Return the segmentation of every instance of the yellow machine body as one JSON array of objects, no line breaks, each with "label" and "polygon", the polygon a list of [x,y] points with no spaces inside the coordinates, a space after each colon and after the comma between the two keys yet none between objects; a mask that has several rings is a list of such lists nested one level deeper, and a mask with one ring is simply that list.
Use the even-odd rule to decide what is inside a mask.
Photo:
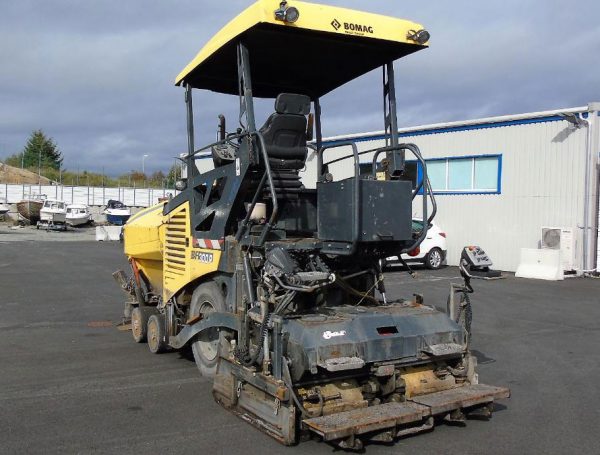
[{"label": "yellow machine body", "polygon": [[[164,302],[169,299],[182,288],[200,278],[217,270],[221,255],[221,249],[199,248],[197,242],[188,234],[191,230],[189,224],[189,204],[187,201],[174,211],[167,215],[163,215],[164,202],[141,211],[132,216],[124,228],[124,251],[128,258],[134,261],[137,268],[144,276],[156,294],[162,295]],[[216,241],[215,247],[219,245]]]}]

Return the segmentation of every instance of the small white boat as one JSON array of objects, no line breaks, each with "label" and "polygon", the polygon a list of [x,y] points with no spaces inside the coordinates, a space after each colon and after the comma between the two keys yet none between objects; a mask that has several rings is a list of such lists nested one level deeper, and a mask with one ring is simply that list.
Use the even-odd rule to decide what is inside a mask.
[{"label": "small white boat", "polygon": [[7,200],[4,198],[0,198],[0,216],[4,215],[10,211],[10,207],[7,203]]},{"label": "small white boat", "polygon": [[40,220],[37,224],[37,228],[44,227],[51,229],[66,229],[66,214],[67,212],[65,203],[61,201],[50,199],[45,200],[41,209],[40,210]]},{"label": "small white boat", "polygon": [[131,215],[131,210],[126,205],[119,201],[113,200],[109,200],[107,204],[106,208],[103,212],[106,216],[108,223],[120,226],[125,224]]},{"label": "small white boat", "polygon": [[91,214],[87,205],[83,204],[71,204],[66,206],[66,223],[72,226],[78,226],[88,224],[91,220]]}]

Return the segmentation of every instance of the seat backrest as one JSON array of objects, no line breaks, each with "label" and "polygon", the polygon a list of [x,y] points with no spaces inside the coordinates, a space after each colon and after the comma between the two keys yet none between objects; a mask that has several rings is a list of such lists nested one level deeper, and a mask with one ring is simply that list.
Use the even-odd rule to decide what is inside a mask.
[{"label": "seat backrest", "polygon": [[280,167],[293,169],[304,166],[307,154],[306,142],[307,116],[310,111],[310,98],[304,95],[283,93],[276,98],[275,105],[275,112],[269,117],[260,131],[263,135],[265,142],[268,156]]}]

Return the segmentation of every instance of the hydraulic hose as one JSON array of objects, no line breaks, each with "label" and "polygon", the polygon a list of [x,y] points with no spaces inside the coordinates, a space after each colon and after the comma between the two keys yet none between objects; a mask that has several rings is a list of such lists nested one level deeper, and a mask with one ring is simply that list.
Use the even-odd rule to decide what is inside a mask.
[{"label": "hydraulic hose", "polygon": [[300,402],[293,388],[291,376],[287,362],[285,356],[282,360],[283,370],[283,376],[284,382],[290,392],[292,398],[298,409],[304,418],[309,417],[304,407]]},{"label": "hydraulic hose", "polygon": [[260,337],[258,342],[258,346],[254,354],[250,356],[249,348],[245,346],[236,348],[235,356],[244,366],[248,367],[254,365],[257,361],[259,357],[263,350],[263,346],[266,335],[267,335],[268,327],[271,317],[271,312],[265,318],[262,323],[260,327]]}]

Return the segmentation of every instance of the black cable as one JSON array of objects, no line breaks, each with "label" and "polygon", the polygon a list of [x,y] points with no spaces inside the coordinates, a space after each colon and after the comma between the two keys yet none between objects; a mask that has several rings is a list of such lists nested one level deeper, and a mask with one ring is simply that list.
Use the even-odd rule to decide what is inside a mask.
[{"label": "black cable", "polygon": [[307,413],[304,407],[300,402],[293,388],[291,376],[287,362],[287,360],[284,356],[282,359],[283,369],[283,379],[286,386],[289,390],[292,398],[297,407],[301,414],[303,418],[311,417]]},{"label": "black cable", "polygon": [[407,269],[407,273],[413,278],[415,278],[416,275],[414,271],[402,257],[401,255],[398,255],[399,262]]},{"label": "black cable", "polygon": [[356,296],[370,301],[376,305],[378,305],[381,303],[376,299],[368,294],[364,294],[351,286],[346,282],[342,279],[338,277],[334,283],[332,283],[336,285],[348,293]]},{"label": "black cable", "polygon": [[244,366],[248,367],[254,365],[259,357],[263,350],[264,339],[265,339],[268,329],[268,325],[270,321],[271,317],[271,313],[268,313],[264,319],[261,325],[260,336],[257,349],[254,355],[250,355],[247,347],[242,347],[236,348],[234,355]]}]

